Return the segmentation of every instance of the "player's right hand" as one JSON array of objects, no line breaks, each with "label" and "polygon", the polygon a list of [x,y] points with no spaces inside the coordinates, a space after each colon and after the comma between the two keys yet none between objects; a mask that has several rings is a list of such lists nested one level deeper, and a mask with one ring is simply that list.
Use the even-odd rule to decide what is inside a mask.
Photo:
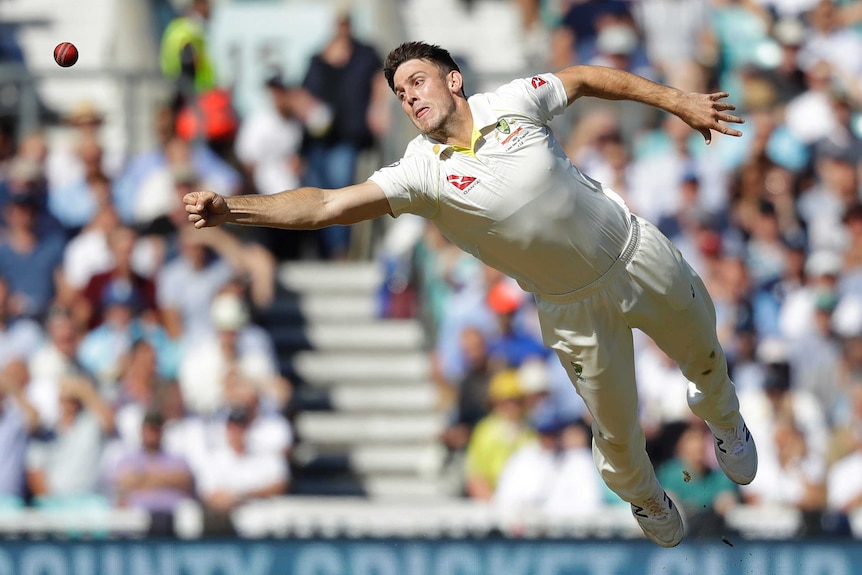
[{"label": "player's right hand", "polygon": [[195,228],[213,227],[218,226],[226,222],[231,212],[224,197],[213,192],[207,191],[201,191],[199,192],[190,192],[183,197],[183,201],[188,217],[189,222],[193,224]]}]

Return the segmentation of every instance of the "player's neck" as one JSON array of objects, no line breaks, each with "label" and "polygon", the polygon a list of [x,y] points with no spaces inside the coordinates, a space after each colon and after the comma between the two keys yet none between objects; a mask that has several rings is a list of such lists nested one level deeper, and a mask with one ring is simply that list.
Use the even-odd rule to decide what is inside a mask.
[{"label": "player's neck", "polygon": [[467,148],[471,147],[472,143],[473,122],[472,113],[466,100],[459,100],[455,110],[437,132],[429,134],[429,136],[447,146],[458,146]]}]

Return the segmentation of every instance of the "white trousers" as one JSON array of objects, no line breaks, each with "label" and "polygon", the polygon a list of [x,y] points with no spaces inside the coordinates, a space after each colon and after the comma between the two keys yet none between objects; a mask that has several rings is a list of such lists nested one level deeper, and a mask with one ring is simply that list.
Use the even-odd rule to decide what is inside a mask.
[{"label": "white trousers", "polygon": [[638,418],[638,394],[635,377],[632,329],[638,328],[653,339],[660,348],[677,363],[689,381],[687,401],[694,414],[721,427],[731,427],[737,423],[739,405],[734,386],[728,377],[726,359],[717,337],[714,305],[701,279],[683,258],[676,247],[648,221],[633,216],[629,241],[619,260],[598,280],[576,291],[562,295],[535,294],[544,343],[554,349],[593,418],[593,453],[596,464],[607,485],[625,501],[638,502],[654,495],[660,487],[645,449],[645,437]]}]

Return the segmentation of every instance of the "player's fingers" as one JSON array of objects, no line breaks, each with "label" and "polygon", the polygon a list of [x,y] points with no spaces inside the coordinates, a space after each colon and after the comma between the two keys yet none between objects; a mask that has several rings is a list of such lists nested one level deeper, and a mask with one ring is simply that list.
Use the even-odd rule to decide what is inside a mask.
[{"label": "player's fingers", "polygon": [[207,223],[205,219],[202,218],[195,222],[194,223],[194,227],[197,229],[201,229],[205,227]]},{"label": "player's fingers", "polygon": [[185,211],[190,214],[193,214],[202,213],[202,206],[199,205],[195,203],[191,203],[193,204],[186,204],[185,207]]},{"label": "player's fingers", "polygon": [[728,114],[721,114],[719,117],[720,120],[726,122],[741,124],[745,123],[744,119],[734,115]]},{"label": "player's fingers", "polygon": [[710,98],[715,101],[718,100],[729,97],[729,93],[725,92],[719,92],[711,94],[710,93]]},{"label": "player's fingers", "polygon": [[707,145],[710,144],[711,140],[711,131],[708,129],[702,129],[698,130],[704,138]]},{"label": "player's fingers", "polygon": [[738,130],[734,129],[720,123],[716,129],[722,133],[726,135],[735,136],[742,136],[742,132]]},{"label": "player's fingers", "polygon": [[723,111],[731,111],[736,109],[735,105],[727,102],[715,102],[713,106],[716,110]]}]

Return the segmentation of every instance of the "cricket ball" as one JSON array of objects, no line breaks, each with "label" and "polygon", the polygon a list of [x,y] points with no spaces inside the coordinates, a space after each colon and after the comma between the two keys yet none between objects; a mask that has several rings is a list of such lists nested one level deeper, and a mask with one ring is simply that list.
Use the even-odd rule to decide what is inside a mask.
[{"label": "cricket ball", "polygon": [[75,45],[69,42],[61,42],[54,48],[54,58],[58,65],[62,67],[69,67],[73,65],[77,62],[79,54]]}]

